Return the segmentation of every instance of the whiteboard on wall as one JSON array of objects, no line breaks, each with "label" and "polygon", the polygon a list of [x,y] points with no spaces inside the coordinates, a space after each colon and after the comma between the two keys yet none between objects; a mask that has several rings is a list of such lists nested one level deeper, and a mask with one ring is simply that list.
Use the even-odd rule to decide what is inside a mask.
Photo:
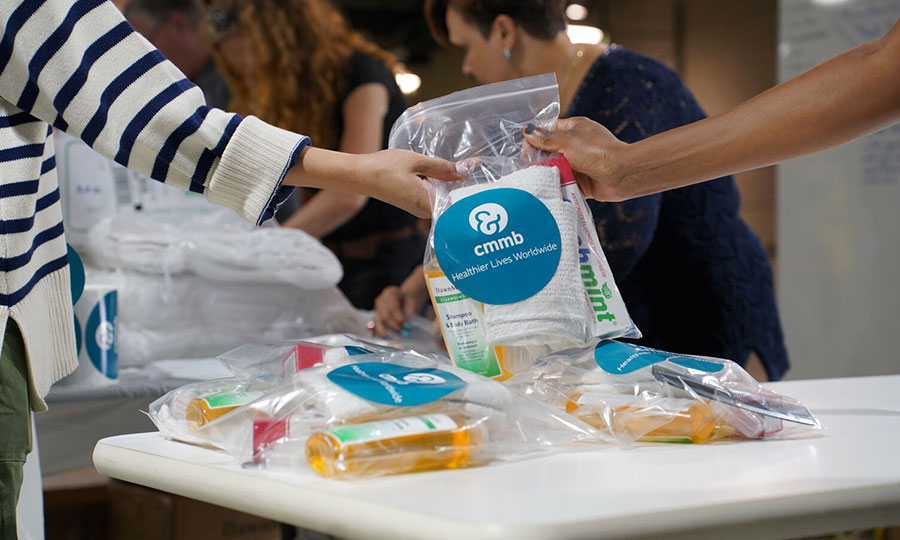
[{"label": "whiteboard on wall", "polygon": [[[900,124],[895,126],[824,153],[788,162],[777,167],[777,208],[778,230],[777,282],[782,321],[792,364],[788,379],[871,375],[900,373],[900,233]],[[900,0],[779,0],[779,81],[787,80],[848,49],[883,36],[900,17]]]}]

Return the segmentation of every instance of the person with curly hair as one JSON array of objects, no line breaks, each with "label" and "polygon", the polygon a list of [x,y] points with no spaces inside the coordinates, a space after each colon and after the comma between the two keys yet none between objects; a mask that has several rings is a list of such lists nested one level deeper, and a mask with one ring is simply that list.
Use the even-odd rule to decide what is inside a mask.
[{"label": "person with curly hair", "polygon": [[409,152],[386,150],[371,154],[347,154],[312,146],[309,136],[284,130],[251,116],[243,116],[208,106],[201,91],[126,21],[114,4],[104,0],[0,0],[0,159],[0,435],[0,540],[17,537],[16,509],[27,457],[31,450],[31,413],[48,409],[44,398],[52,385],[78,367],[72,304],[77,292],[72,291],[53,138],[54,128],[81,139],[96,152],[159,182],[206,196],[209,202],[230,208],[251,223],[260,224],[271,218],[280,204],[299,186],[334,189],[380,198],[423,216],[430,215],[427,191],[422,176],[458,180],[460,168],[451,163]]},{"label": "person with curly hair", "polygon": [[[250,113],[284,129],[306,133],[325,147],[350,153],[369,153],[386,147],[391,126],[408,105],[393,76],[399,66],[396,59],[352,29],[336,9],[324,0],[213,0],[207,18],[215,46],[215,56],[228,81],[233,97],[231,108],[239,112]],[[424,242],[415,217],[399,209],[364,196],[323,190],[314,193],[302,192],[295,200],[289,201],[277,216],[284,226],[301,229],[321,239],[339,257],[345,272],[339,287],[357,308],[372,309],[375,296],[386,286],[398,283],[422,260]]]}]

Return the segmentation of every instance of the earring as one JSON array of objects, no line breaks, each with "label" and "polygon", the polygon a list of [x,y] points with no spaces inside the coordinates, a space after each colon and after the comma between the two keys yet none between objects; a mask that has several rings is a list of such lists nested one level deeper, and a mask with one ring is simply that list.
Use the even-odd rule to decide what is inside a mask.
[{"label": "earring", "polygon": [[503,49],[503,55],[508,62],[512,59],[512,53],[510,49],[511,48],[505,47]]}]

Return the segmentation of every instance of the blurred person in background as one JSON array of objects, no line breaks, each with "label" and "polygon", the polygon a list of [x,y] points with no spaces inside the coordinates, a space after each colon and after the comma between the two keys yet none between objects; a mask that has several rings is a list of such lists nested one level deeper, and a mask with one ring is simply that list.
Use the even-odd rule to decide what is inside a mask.
[{"label": "blurred person in background", "polygon": [[206,196],[210,202],[231,208],[249,222],[260,224],[271,217],[296,186],[330,188],[382,198],[425,217],[430,211],[423,176],[458,180],[460,169],[454,164],[413,153],[389,150],[366,155],[340,153],[310,146],[310,138],[278,128],[253,117],[244,117],[207,106],[201,91],[127,22],[114,4],[103,0],[48,0],[29,2],[4,0],[0,12],[0,161],[0,363],[0,539],[17,537],[16,509],[26,459],[32,448],[31,412],[48,410],[44,399],[52,384],[77,369],[73,297],[61,207],[53,128],[80,138],[97,152],[158,181]]},{"label": "blurred person in background", "polygon": [[[216,57],[233,93],[232,110],[255,115],[281,128],[308,133],[324,147],[350,153],[366,153],[386,148],[391,127],[408,105],[394,78],[395,58],[351,29],[343,17],[327,2],[320,0],[212,0],[207,18],[215,45]],[[322,190],[314,193],[304,192],[286,203],[276,216],[283,226],[297,228],[321,239],[337,256],[345,269],[339,287],[357,308],[372,309],[375,296],[386,286],[400,283],[423,258],[424,238],[417,226],[417,218],[383,202],[358,195]]]},{"label": "blurred person in background", "polygon": [[207,104],[213,107],[222,108],[226,107],[230,98],[227,83],[219,72],[212,54],[212,46],[203,24],[205,8],[200,0],[130,0],[123,11],[129,22],[169,60],[173,63],[195,84],[203,91]]},{"label": "blurred person in background", "polygon": [[[639,344],[675,352],[728,358],[744,366],[758,380],[778,380],[788,370],[788,359],[776,305],[771,267],[761,242],[739,215],[739,193],[732,177],[724,177],[699,185],[619,203],[589,201],[599,237],[631,316],[644,335]],[[632,142],[702,119],[705,115],[678,75],[658,61],[620,47],[571,43],[567,35],[563,3],[556,0],[426,0],[425,11],[433,35],[440,44],[463,53],[462,71],[483,84],[554,72],[558,81],[562,116],[584,116],[598,122],[624,141]],[[428,297],[420,268],[398,287],[387,288],[376,301],[376,333],[400,329],[408,314],[415,311]]]}]

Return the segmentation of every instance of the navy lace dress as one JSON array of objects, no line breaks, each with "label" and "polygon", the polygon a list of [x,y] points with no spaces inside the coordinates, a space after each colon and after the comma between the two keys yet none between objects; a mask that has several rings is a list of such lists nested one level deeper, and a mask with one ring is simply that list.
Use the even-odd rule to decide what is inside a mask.
[{"label": "navy lace dress", "polygon": [[[724,357],[744,366],[751,352],[757,352],[771,380],[781,379],[789,366],[775,299],[772,273],[763,245],[739,215],[740,198],[734,180],[731,176],[621,203],[590,202],[600,239],[631,315],[645,336],[637,343],[670,351]],[[566,116],[585,116],[602,124],[623,141],[632,142],[704,118],[705,114],[678,76],[660,62],[614,45],[594,63],[574,97]]]}]

